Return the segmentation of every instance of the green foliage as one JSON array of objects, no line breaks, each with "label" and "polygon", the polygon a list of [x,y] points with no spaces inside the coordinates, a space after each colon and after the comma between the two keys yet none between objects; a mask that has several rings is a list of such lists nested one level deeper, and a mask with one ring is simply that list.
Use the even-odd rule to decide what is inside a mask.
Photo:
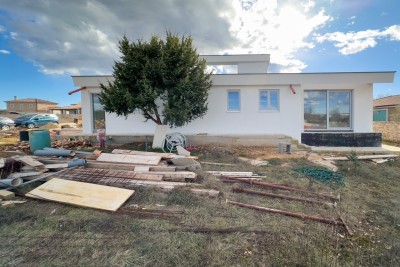
[{"label": "green foliage", "polygon": [[360,165],[360,162],[357,154],[353,149],[348,156],[347,154],[347,159],[353,164],[353,168],[356,170]]},{"label": "green foliage", "polygon": [[192,43],[192,38],[184,36],[180,38],[167,31],[167,36],[165,41],[154,35],[149,42],[130,42],[125,35],[119,42],[119,48],[122,55],[120,62],[115,62],[113,69],[114,83],[101,84],[102,92],[99,97],[105,111],[115,113],[119,116],[126,116],[135,112],[141,112],[146,120],[151,120],[158,124],[167,124],[172,127],[180,127],[206,114],[207,108],[208,91],[212,84],[211,79],[211,73],[206,73],[206,61],[200,59]]}]

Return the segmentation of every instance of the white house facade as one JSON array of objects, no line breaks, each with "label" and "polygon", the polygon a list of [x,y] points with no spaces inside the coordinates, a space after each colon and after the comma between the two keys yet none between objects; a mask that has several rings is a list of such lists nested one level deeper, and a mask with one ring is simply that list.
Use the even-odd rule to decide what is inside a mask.
[{"label": "white house facade", "polygon": [[[209,92],[208,105],[208,112],[204,117],[196,120],[183,127],[170,129],[171,132],[179,132],[186,135],[229,136],[254,136],[285,135],[307,144],[307,137],[323,139],[330,134],[340,139],[336,134],[343,134],[347,138],[361,138],[358,134],[362,134],[366,139],[370,139],[373,132],[373,83],[393,83],[395,72],[341,72],[319,73],[267,73],[269,62],[269,55],[229,55],[224,56],[203,56],[209,65],[237,65],[237,74],[215,74],[211,76],[213,84]],[[82,100],[83,134],[90,134],[95,133],[97,129],[105,128],[108,135],[154,135],[156,124],[151,121],[145,122],[143,117],[139,112],[126,117],[119,117],[114,114],[104,113],[98,100],[98,95],[101,91],[99,83],[113,82],[113,76],[73,76],[74,85],[80,87]],[[313,145],[324,145],[318,142]],[[372,146],[367,144],[363,146]]]}]

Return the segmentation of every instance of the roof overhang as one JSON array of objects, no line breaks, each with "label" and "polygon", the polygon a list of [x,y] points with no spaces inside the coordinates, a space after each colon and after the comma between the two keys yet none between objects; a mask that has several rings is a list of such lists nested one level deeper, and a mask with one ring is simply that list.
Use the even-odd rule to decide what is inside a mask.
[{"label": "roof overhang", "polygon": [[[237,86],[260,85],[267,85],[310,84],[361,84],[384,83],[392,83],[394,80],[395,71],[386,71],[384,72],[340,72],[318,73],[279,73],[257,74],[222,74],[212,75],[213,86]],[[73,81],[75,86],[91,88],[98,88],[102,84],[112,83],[115,79],[112,75],[105,76],[72,76]]]}]

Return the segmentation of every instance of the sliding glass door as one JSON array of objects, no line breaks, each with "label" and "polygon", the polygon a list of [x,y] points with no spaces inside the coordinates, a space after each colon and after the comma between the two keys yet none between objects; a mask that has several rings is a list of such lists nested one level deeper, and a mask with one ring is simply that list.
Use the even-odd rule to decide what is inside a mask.
[{"label": "sliding glass door", "polygon": [[306,90],[304,93],[304,130],[347,130],[351,129],[351,91],[335,90]]}]

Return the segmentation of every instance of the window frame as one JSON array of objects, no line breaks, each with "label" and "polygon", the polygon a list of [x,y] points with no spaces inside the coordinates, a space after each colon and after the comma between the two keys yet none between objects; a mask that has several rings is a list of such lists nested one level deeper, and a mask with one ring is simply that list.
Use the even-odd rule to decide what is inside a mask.
[{"label": "window frame", "polygon": [[[278,89],[259,89],[258,100],[259,112],[279,112],[280,110],[280,90]],[[277,98],[278,96],[277,103],[277,109],[271,108],[271,92],[277,92]],[[262,109],[261,104],[261,96],[262,92],[267,92],[267,107],[266,109]]]},{"label": "window frame", "polygon": [[[227,112],[232,112],[234,113],[241,112],[241,93],[240,89],[228,89],[227,92]],[[229,98],[230,93],[237,93],[238,95],[238,109],[230,109],[230,96]]]},{"label": "window frame", "polygon": [[19,106],[19,110],[23,111],[24,109],[24,104],[20,104]]},{"label": "window frame", "polygon": [[388,108],[374,108],[373,110],[373,114],[376,111],[385,111],[386,113],[385,120],[383,121],[375,121],[374,118],[374,114],[373,117],[373,122],[388,122],[389,116],[389,112]]},{"label": "window frame", "polygon": [[[353,107],[353,90],[349,89],[320,89],[322,90],[316,89],[311,89],[309,90],[304,90],[304,93],[308,91],[325,91],[326,93],[326,129],[320,128],[321,129],[315,128],[311,129],[307,128],[304,127],[305,121],[305,110],[304,108],[305,98],[303,94],[303,127],[304,131],[308,132],[319,131],[317,132],[330,131],[352,131],[353,129],[353,112],[354,114]],[[349,93],[349,127],[330,127],[330,112],[329,99],[330,93],[334,93],[337,92],[345,92]]]}]

